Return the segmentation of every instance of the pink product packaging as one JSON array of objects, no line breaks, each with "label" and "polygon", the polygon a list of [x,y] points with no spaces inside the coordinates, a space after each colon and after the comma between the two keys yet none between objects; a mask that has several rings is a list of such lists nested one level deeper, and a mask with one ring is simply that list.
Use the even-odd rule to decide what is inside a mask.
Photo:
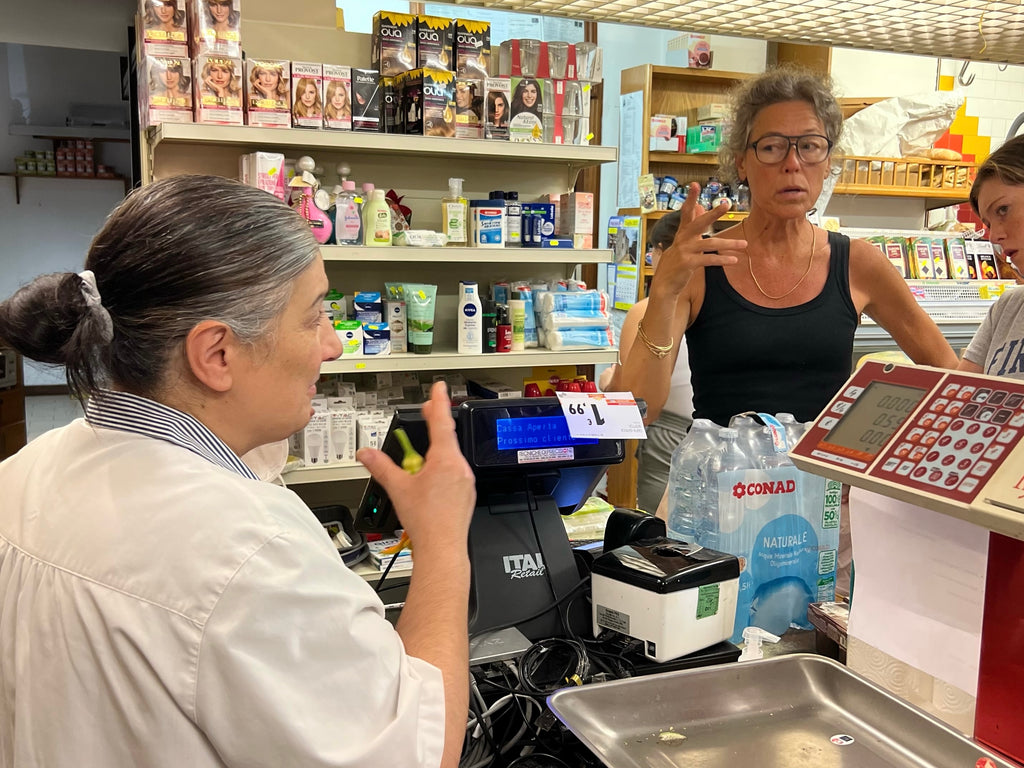
[{"label": "pink product packaging", "polygon": [[140,90],[141,119],[144,125],[151,126],[163,123],[193,123],[193,91],[190,60],[186,57],[173,57],[148,55],[142,58],[144,77],[140,78],[139,86]]},{"label": "pink product packaging", "polygon": [[243,183],[271,193],[283,201],[286,199],[286,189],[284,165],[284,154],[268,152],[254,152],[240,156],[239,169],[239,180]]},{"label": "pink product packaging", "polygon": [[291,75],[291,66],[289,60],[279,60],[248,58],[245,63],[246,69],[246,124],[252,126],[286,128],[291,127],[290,89]]},{"label": "pink product packaging", "polygon": [[322,128],[324,119],[323,72],[323,65],[319,63],[295,62],[291,64],[292,82],[292,127],[313,128]]},{"label": "pink product packaging", "polygon": [[141,32],[138,36],[145,54],[187,57],[188,35],[187,13],[185,0],[140,0],[139,9],[141,20]]},{"label": "pink product packaging", "polygon": [[188,23],[191,33],[190,48],[194,56],[202,54],[220,54],[226,56],[241,57],[240,25],[241,11],[241,0],[188,0]]},{"label": "pink product packaging", "polygon": [[243,125],[242,86],[242,62],[241,58],[212,54],[201,54],[193,61],[193,73],[196,108],[196,122],[212,124]]},{"label": "pink product packaging", "polygon": [[352,130],[351,67],[342,65],[324,64],[323,69],[324,95],[324,126],[329,129],[342,130]]}]

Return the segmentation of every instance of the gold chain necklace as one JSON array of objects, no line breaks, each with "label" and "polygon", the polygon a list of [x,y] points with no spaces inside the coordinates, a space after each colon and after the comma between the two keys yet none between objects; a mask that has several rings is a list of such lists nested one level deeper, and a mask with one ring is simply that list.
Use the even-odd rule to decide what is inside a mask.
[{"label": "gold chain necklace", "polygon": [[[762,295],[771,300],[780,300],[785,298],[794,292],[802,283],[809,273],[811,269],[816,246],[816,228],[812,223],[812,241],[810,254],[806,270],[794,285],[786,292],[778,296],[774,296],[769,294],[761,287],[752,270],[751,260],[749,254],[747,255],[748,267],[748,271],[756,287]],[[745,221],[742,221],[740,226],[743,239],[746,239],[745,230]]]}]

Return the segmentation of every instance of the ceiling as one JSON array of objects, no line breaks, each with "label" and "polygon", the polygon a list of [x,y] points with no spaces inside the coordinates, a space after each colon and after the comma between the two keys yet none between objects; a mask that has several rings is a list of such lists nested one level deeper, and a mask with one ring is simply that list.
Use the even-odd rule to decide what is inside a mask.
[{"label": "ceiling", "polygon": [[1024,64],[1024,7],[1019,0],[1012,2],[1001,0],[768,0],[445,0],[455,4],[570,18],[586,21],[630,24],[691,32],[935,56],[945,58]]}]

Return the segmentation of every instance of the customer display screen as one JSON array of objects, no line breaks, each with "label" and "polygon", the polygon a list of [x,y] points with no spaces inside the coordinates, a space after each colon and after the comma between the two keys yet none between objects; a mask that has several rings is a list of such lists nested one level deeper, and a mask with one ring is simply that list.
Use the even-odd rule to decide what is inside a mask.
[{"label": "customer display screen", "polygon": [[875,457],[917,407],[929,390],[877,381],[872,381],[837,424],[822,441]]},{"label": "customer display screen", "polygon": [[585,439],[572,437],[569,432],[567,422],[563,415],[556,416],[540,416],[513,418],[499,418],[495,420],[496,438],[496,446],[498,450],[523,450],[597,444],[598,439]]}]

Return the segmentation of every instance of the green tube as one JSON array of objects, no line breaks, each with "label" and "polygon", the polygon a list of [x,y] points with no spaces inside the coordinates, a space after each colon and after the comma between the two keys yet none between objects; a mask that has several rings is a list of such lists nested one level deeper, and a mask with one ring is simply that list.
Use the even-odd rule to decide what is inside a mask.
[{"label": "green tube", "polygon": [[402,287],[407,309],[408,337],[408,343],[410,351],[417,354],[429,354],[432,350],[435,308],[437,285],[403,283]]}]

